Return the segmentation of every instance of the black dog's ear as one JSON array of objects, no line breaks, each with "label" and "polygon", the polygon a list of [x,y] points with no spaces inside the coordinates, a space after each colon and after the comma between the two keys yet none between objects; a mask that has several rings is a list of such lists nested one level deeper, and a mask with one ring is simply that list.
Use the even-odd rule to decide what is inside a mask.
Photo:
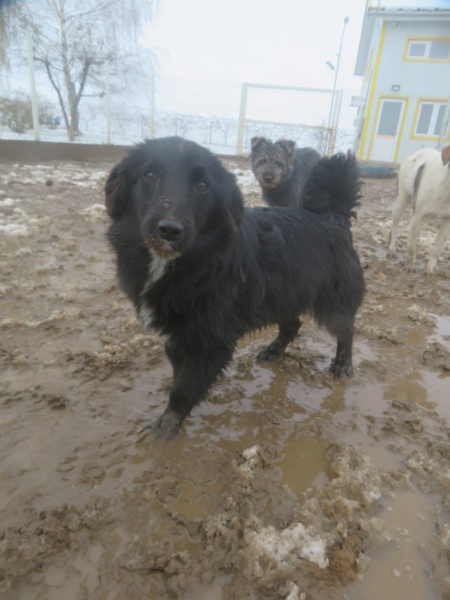
[{"label": "black dog's ear", "polygon": [[237,184],[234,184],[229,200],[227,204],[228,213],[233,233],[237,233],[240,227],[244,212],[244,203],[242,194]]},{"label": "black dog's ear", "polygon": [[118,164],[111,171],[104,188],[105,194],[105,201],[107,212],[111,217],[115,217],[119,216],[126,204],[126,192],[127,182],[126,177],[123,172],[122,174]]},{"label": "black dog's ear", "polygon": [[295,147],[295,142],[290,140],[286,140],[282,139],[277,142],[287,153],[289,157],[293,154]]},{"label": "black dog's ear", "polygon": [[236,182],[235,176],[225,170],[225,176],[221,188],[222,203],[220,203],[221,207],[221,228],[231,234],[235,234],[238,232],[244,213],[244,202],[242,193]]},{"label": "black dog's ear", "polygon": [[266,142],[266,138],[262,137],[253,137],[251,140],[251,150],[254,151],[259,144],[263,142]]}]

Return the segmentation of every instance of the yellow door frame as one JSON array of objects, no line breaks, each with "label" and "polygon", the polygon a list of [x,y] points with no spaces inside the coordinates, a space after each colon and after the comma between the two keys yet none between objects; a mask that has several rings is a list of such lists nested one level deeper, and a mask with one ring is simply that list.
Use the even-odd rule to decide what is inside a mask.
[{"label": "yellow door frame", "polygon": [[383,94],[378,97],[376,112],[372,127],[372,131],[367,156],[367,160],[370,160],[374,138],[376,134],[376,124],[377,126],[379,112],[382,100],[389,99],[401,101],[405,101],[404,112],[403,110],[402,120],[398,137],[393,160],[394,164],[397,160],[401,143],[403,137],[403,133],[405,125],[405,121],[409,103],[410,97],[408,96],[401,96],[395,95]]},{"label": "yellow door frame", "polygon": [[370,87],[368,100],[366,108],[364,112],[365,115],[364,124],[358,156],[360,160],[363,158],[364,149],[367,137],[369,126],[369,119],[371,114],[380,64],[384,45],[387,26],[387,22],[384,20],[379,41],[372,79]]}]

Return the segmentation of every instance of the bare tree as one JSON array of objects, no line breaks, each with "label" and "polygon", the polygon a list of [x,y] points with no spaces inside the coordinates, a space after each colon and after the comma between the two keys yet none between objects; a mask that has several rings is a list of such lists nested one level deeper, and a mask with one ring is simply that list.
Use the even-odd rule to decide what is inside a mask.
[{"label": "bare tree", "polygon": [[56,92],[69,139],[73,141],[79,132],[79,105],[84,95],[102,95],[103,90],[100,84],[103,67],[106,61],[116,65],[130,62],[138,47],[139,36],[145,23],[150,21],[159,0],[26,0],[21,3],[19,19],[22,25],[32,31],[34,58],[44,69],[52,86]]}]

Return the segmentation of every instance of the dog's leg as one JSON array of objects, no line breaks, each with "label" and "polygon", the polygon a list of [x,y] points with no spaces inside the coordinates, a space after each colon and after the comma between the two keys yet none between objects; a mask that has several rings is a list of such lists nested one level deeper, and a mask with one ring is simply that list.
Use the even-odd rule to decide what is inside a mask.
[{"label": "dog's leg", "polygon": [[432,275],[436,266],[438,260],[444,249],[447,240],[450,236],[450,220],[447,219],[442,221],[434,246],[430,253],[429,259],[427,265],[425,269],[425,274]]},{"label": "dog's leg", "polygon": [[416,213],[413,218],[411,222],[408,238],[407,248],[406,265],[406,269],[413,272],[416,259],[416,255],[417,245],[421,230],[425,222],[426,218],[424,215],[420,215]]},{"label": "dog's leg", "polygon": [[170,343],[165,348],[173,366],[174,374],[174,384],[170,393],[168,406],[162,415],[152,424],[144,429],[149,429],[166,440],[170,440],[177,435],[183,420],[204,397],[219,375],[227,365],[231,359],[234,348],[234,344],[220,350],[205,347],[201,349],[195,348],[181,349],[174,344]]},{"label": "dog's leg", "polygon": [[256,356],[257,361],[273,362],[280,359],[287,345],[293,341],[299,330],[301,325],[301,321],[298,317],[297,319],[290,321],[279,323],[279,332],[277,338],[269,345],[258,352]]},{"label": "dog's leg", "polygon": [[399,190],[399,194],[397,198],[394,203],[392,215],[392,225],[391,230],[389,235],[388,250],[388,256],[392,257],[395,256],[398,235],[398,231],[399,223],[406,209],[412,198],[405,190]]},{"label": "dog's leg", "polygon": [[334,379],[338,379],[344,376],[351,377],[353,373],[352,360],[352,351],[354,324],[355,314],[342,312],[334,312],[322,316],[322,322],[330,333],[337,338],[337,345],[336,354],[330,366],[330,370]]},{"label": "dog's leg", "polygon": [[167,342],[165,348],[166,353],[171,363],[173,371],[173,379],[175,382],[178,378],[182,365],[184,353],[173,343]]},{"label": "dog's leg", "polygon": [[330,370],[334,379],[338,379],[344,376],[351,377],[353,373],[352,360],[353,327],[350,331],[347,331],[338,336],[337,341],[337,348],[335,357],[331,363]]}]

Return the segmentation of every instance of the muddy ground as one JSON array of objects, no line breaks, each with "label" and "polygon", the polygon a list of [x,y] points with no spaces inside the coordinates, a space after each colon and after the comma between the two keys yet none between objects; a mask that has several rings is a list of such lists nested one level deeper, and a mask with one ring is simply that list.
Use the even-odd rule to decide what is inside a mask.
[{"label": "muddy ground", "polygon": [[[364,267],[368,292],[358,316],[354,350],[354,378],[334,383],[327,370],[335,348],[334,339],[307,320],[281,362],[266,366],[256,365],[253,357],[273,330],[242,340],[230,367],[205,400],[186,421],[178,438],[168,443],[148,438],[138,442],[138,429],[159,416],[166,402],[172,376],[160,339],[144,333],[129,303],[116,286],[113,256],[103,236],[108,223],[103,206],[102,188],[111,164],[55,163],[41,164],[0,164],[0,347],[1,351],[0,418],[0,598],[7,600],[237,599],[342,600],[399,600],[450,599],[450,351],[450,248],[448,244],[432,279],[421,274],[437,228],[431,224],[419,242],[417,273],[403,270],[407,223],[402,223],[398,259],[386,259],[390,212],[395,193],[395,179],[367,180],[353,236]],[[258,189],[249,171],[233,164],[250,204],[260,202]]]}]

